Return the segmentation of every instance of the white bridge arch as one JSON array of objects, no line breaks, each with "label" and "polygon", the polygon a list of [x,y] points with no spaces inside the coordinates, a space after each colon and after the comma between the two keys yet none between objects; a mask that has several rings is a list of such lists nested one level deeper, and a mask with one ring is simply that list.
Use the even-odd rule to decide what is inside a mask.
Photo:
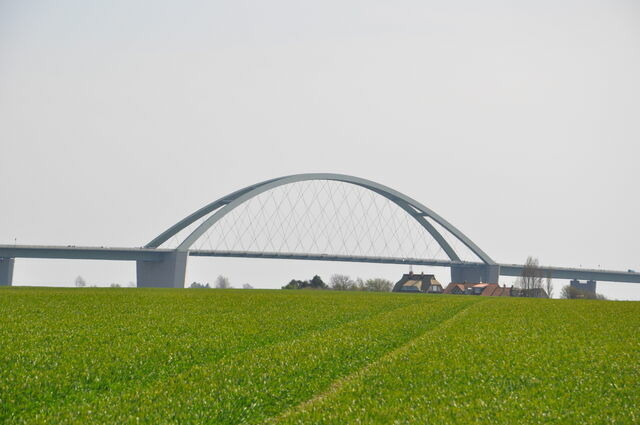
[{"label": "white bridge arch", "polygon": [[[404,194],[377,182],[349,175],[326,173],[308,173],[279,177],[248,186],[218,199],[189,215],[160,234],[146,245],[145,248],[158,248],[164,243],[184,230],[202,220],[179,244],[165,264],[154,262],[138,262],[138,282],[140,286],[157,286],[162,279],[162,286],[183,286],[186,260],[189,255],[206,256],[298,259],[384,263],[396,263],[447,266],[452,267],[452,280],[461,281],[497,281],[499,268],[494,260],[457,228],[425,205]],[[264,193],[282,186],[308,181],[333,181],[358,186],[386,198],[401,209],[425,230],[437,243],[448,257],[446,261],[424,258],[395,258],[384,256],[354,256],[299,254],[284,252],[246,252],[193,250],[192,245],[216,224],[243,204]],[[426,219],[433,221],[478,257],[479,262],[469,263],[462,260],[460,256],[439,230]]]},{"label": "white bridge arch", "polygon": [[[23,245],[0,245],[0,286],[12,286],[15,260],[19,258],[135,261],[137,266],[137,286],[142,287],[184,287],[188,256],[288,259],[441,266],[451,268],[451,282],[498,282],[499,276],[520,276],[525,266],[518,264],[498,264],[458,229],[423,204],[401,193],[381,184],[357,177],[339,174],[314,173],[293,175],[272,179],[246,187],[210,203],[167,229],[143,247],[135,247]],[[241,206],[246,206],[266,193],[273,193],[294,183],[323,181],[327,184],[337,182],[377,196],[396,210],[424,237],[436,242],[439,249],[438,254],[444,253],[448,257],[442,260],[422,254],[414,257],[345,253],[318,253],[305,251],[303,246],[298,252],[204,249],[197,249],[193,244],[214,227],[226,226],[224,220],[239,211]],[[618,282],[640,283],[640,273],[630,270],[624,271],[545,266],[540,269],[547,276],[559,279],[582,279]],[[179,237],[183,232],[188,235],[174,248],[160,247],[169,239]],[[459,250],[470,252],[478,260],[470,261],[461,257]],[[384,245],[384,255],[389,253],[388,245]],[[360,229],[367,227],[364,221]]]}]

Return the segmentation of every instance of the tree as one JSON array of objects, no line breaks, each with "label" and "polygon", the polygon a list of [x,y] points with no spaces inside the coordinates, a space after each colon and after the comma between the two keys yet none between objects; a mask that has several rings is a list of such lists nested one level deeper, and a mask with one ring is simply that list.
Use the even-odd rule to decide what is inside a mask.
[{"label": "tree", "polygon": [[584,291],[580,289],[567,285],[562,288],[561,293],[561,298],[568,299],[589,299],[608,300],[605,296],[601,294],[597,294],[589,291]]},{"label": "tree", "polygon": [[254,288],[251,284],[247,283],[246,283],[242,285],[242,289],[254,289]]},{"label": "tree", "polygon": [[86,281],[80,276],[78,276],[75,280],[75,286],[78,287],[85,287],[86,285]]},{"label": "tree", "polygon": [[215,288],[220,289],[228,289],[232,287],[228,278],[224,276],[220,275],[216,278]]},{"label": "tree", "polygon": [[210,287],[208,283],[206,284],[202,284],[197,282],[193,282],[190,286],[190,288],[199,289],[209,289]]},{"label": "tree", "polygon": [[560,295],[561,298],[566,299],[571,299],[578,298],[578,292],[582,292],[574,288],[569,285],[567,285],[562,288]]},{"label": "tree", "polygon": [[331,276],[329,287],[332,289],[335,290],[354,290],[356,283],[347,275],[335,274]]},{"label": "tree", "polygon": [[543,289],[543,281],[544,273],[540,267],[537,259],[530,256],[529,255],[524,266],[520,277],[516,283],[516,286],[520,288],[520,294],[524,297],[534,297],[539,296]]},{"label": "tree", "polygon": [[116,283],[111,283],[110,286],[112,288],[119,288],[121,287],[120,284]]},{"label": "tree", "polygon": [[546,280],[545,283],[545,288],[548,298],[552,298],[553,292],[553,288],[552,279],[550,274],[547,274]]},{"label": "tree", "polygon": [[327,289],[328,286],[325,284],[319,275],[315,275],[311,280],[309,283],[309,287],[313,289]]},{"label": "tree", "polygon": [[360,291],[364,291],[367,290],[367,286],[365,281],[361,278],[357,278],[354,286],[354,290]]},{"label": "tree", "polygon": [[385,292],[390,292],[393,286],[392,282],[386,279],[378,278],[368,279],[365,283],[366,291]]},{"label": "tree", "polygon": [[291,280],[288,284],[282,287],[282,289],[327,289],[328,287],[317,274],[309,281]]},{"label": "tree", "polygon": [[283,286],[282,285],[282,289],[302,289],[307,286],[308,286],[308,282],[304,281],[296,280],[292,279],[287,285]]}]

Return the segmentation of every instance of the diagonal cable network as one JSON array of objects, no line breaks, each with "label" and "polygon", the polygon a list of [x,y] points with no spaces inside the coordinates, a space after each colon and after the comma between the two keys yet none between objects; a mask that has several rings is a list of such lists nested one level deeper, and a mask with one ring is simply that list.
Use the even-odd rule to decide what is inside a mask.
[{"label": "diagonal cable network", "polygon": [[342,182],[323,180],[298,182],[278,187],[251,198],[227,214],[210,228],[195,244],[194,248],[205,246],[213,251],[218,250],[256,252],[292,253],[410,258],[447,259],[446,255],[440,246],[419,222],[405,211],[386,197],[362,187]]}]

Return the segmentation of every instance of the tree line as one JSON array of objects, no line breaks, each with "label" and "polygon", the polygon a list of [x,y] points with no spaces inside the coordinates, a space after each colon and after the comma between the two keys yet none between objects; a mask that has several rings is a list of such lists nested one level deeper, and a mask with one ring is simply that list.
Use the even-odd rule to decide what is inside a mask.
[{"label": "tree line", "polygon": [[287,284],[281,287],[284,289],[312,289],[327,290],[350,291],[390,292],[393,287],[393,283],[387,279],[379,278],[375,278],[364,280],[360,278],[352,279],[350,276],[341,274],[332,275],[328,284],[324,282],[320,276],[316,275],[311,280],[297,280],[293,279]]},{"label": "tree line", "polygon": [[[213,288],[218,289],[231,289],[233,288],[228,277],[220,275],[216,279],[213,287],[208,283],[204,283],[194,282],[188,287],[196,289],[209,289]],[[242,289],[254,289],[254,287],[248,283],[242,284]]]},{"label": "tree line", "polygon": [[[74,285],[79,288],[89,287],[92,288],[96,288],[99,286],[94,284],[89,285],[85,279],[81,276],[79,276],[81,275],[77,276],[74,282]],[[123,286],[118,283],[112,283],[108,286],[111,288],[120,288]],[[131,288],[136,287],[135,283],[133,282],[129,282],[127,286]]]},{"label": "tree line", "polygon": [[[394,284],[388,280],[380,278],[375,278],[364,280],[360,278],[352,279],[348,275],[338,274],[332,275],[328,284],[324,282],[320,276],[316,275],[311,280],[291,280],[288,284],[283,286],[282,289],[312,289],[352,291],[390,292]],[[228,277],[219,274],[213,284],[193,281],[188,287],[195,289],[232,289],[233,287]],[[83,277],[78,276],[75,281],[75,287],[85,287],[89,286]],[[255,289],[248,283],[242,284],[242,289]],[[112,283],[110,287],[120,287],[119,284]],[[130,282],[129,286],[135,287],[134,283]]]}]

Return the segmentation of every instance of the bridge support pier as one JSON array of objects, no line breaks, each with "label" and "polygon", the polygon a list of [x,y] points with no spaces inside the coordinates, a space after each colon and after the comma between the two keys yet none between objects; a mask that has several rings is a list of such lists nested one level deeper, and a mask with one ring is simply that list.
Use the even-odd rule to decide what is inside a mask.
[{"label": "bridge support pier", "polygon": [[12,286],[12,282],[13,272],[15,260],[14,258],[6,258],[0,257],[0,286]]},{"label": "bridge support pier", "polygon": [[496,264],[492,265],[463,265],[457,265],[451,266],[451,282],[456,283],[498,283],[500,274],[500,266]]},{"label": "bridge support pier", "polygon": [[137,279],[137,287],[184,288],[186,273],[186,267],[188,255],[188,251],[177,251],[177,250],[165,255],[162,261],[147,261],[139,260],[136,263]]}]

